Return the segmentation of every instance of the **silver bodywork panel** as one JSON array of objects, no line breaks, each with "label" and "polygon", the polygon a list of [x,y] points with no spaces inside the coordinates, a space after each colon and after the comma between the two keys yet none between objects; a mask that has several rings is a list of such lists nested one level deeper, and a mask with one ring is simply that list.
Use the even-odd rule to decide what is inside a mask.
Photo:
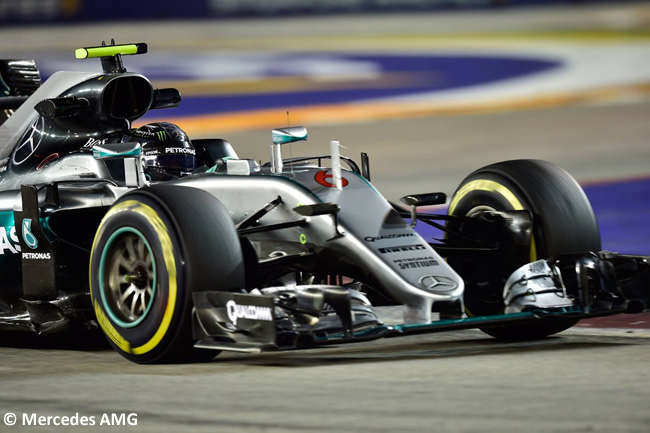
[{"label": "silver bodywork panel", "polygon": [[72,180],[76,178],[90,179],[94,178],[99,179],[110,179],[111,177],[105,163],[94,159],[90,153],[80,153],[67,155],[58,160],[51,162],[41,170],[31,171],[22,176],[8,179],[0,179],[0,187],[4,190],[19,189],[20,185],[46,183],[68,179]]},{"label": "silver bodywork panel", "polygon": [[320,203],[334,203],[340,206],[337,230],[332,215],[322,215],[308,218],[307,225],[253,234],[248,237],[255,247],[260,260],[278,253],[295,254],[324,248],[343,259],[354,263],[368,274],[380,288],[398,302],[407,306],[405,319],[412,322],[430,321],[431,305],[438,301],[456,301],[462,299],[464,284],[462,279],[428,243],[396,213],[388,202],[363,178],[352,172],[344,171],[344,187],[340,190],[329,186],[327,180],[331,173],[327,168],[299,168],[289,172],[243,176],[208,174],[186,178],[173,183],[207,191],[225,205],[236,224],[278,197],[282,198],[282,205],[259,220],[261,225],[300,220],[301,216],[292,209],[298,206]]}]

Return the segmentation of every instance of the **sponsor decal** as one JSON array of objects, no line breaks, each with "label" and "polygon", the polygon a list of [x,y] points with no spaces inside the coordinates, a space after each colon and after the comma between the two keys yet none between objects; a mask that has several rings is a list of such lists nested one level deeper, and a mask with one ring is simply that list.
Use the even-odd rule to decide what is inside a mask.
[{"label": "sponsor decal", "polygon": [[[334,177],[326,171],[320,171],[315,174],[314,178],[317,183],[323,186],[331,188],[335,187],[334,183],[330,180]],[[341,176],[341,181],[342,187],[346,187],[349,183],[347,179]]]},{"label": "sponsor decal", "polygon": [[237,320],[242,319],[266,321],[273,321],[272,311],[269,307],[249,305],[242,305],[238,304],[233,300],[231,300],[226,303],[226,308],[228,317],[234,325],[237,325]]},{"label": "sponsor decal", "polygon": [[31,227],[32,221],[30,218],[24,218],[22,224],[22,236],[25,243],[30,249],[37,249],[39,244],[36,238],[31,231]]},{"label": "sponsor decal", "polygon": [[417,244],[413,245],[395,246],[393,247],[379,248],[378,251],[383,254],[384,254],[413,251],[421,250],[425,250],[427,248],[421,244]]},{"label": "sponsor decal", "polygon": [[420,277],[418,281],[423,288],[437,292],[446,292],[453,291],[457,286],[455,282],[451,279],[446,277],[433,275],[427,275]]},{"label": "sponsor decal", "polygon": [[398,265],[401,270],[420,268],[427,267],[439,266],[439,262],[432,257],[420,257],[418,258],[410,258],[395,260],[394,263]]},{"label": "sponsor decal", "polygon": [[156,133],[145,129],[137,129],[139,130],[134,130],[129,132],[129,134],[135,136],[135,137],[148,138],[152,138],[156,137]]},{"label": "sponsor decal", "polygon": [[23,259],[32,260],[50,260],[51,258],[51,253],[47,252],[49,253],[22,253],[22,257]]},{"label": "sponsor decal", "polygon": [[196,150],[192,148],[180,147],[174,147],[172,148],[165,148],[165,153],[178,154],[187,154],[196,155]]},{"label": "sponsor decal", "polygon": [[17,235],[15,225],[10,227],[0,227],[0,255],[4,255],[8,251],[13,254],[16,254],[20,252],[19,240]]},{"label": "sponsor decal", "polygon": [[87,142],[81,147],[84,148],[91,148],[97,145],[101,145],[106,143],[106,139],[99,139],[89,138]]},{"label": "sponsor decal", "polygon": [[365,237],[364,240],[368,242],[374,242],[379,240],[390,239],[394,239],[408,237],[413,237],[416,235],[413,233],[401,233],[399,234],[392,234],[374,237],[370,236]]},{"label": "sponsor decal", "polygon": [[151,139],[155,139],[159,141],[166,141],[169,137],[168,133],[164,130],[152,131],[145,129],[138,129],[129,132],[129,134],[135,137],[146,138]]}]

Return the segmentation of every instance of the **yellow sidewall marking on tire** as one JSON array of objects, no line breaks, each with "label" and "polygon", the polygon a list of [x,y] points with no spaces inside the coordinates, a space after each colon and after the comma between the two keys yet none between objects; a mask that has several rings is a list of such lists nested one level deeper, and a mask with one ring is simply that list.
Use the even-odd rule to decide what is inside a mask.
[{"label": "yellow sidewall marking on tire", "polygon": [[[155,348],[165,336],[172,320],[177,296],[177,284],[176,277],[177,273],[173,251],[173,246],[167,228],[161,218],[151,207],[136,200],[128,200],[114,206],[110,209],[102,220],[96,235],[91,253],[90,262],[92,266],[92,259],[97,241],[104,229],[104,223],[112,216],[123,211],[135,212],[145,217],[154,229],[161,244],[165,266],[168,277],[168,297],[162,320],[159,327],[150,340],[139,347],[131,348],[128,343],[112,325],[104,315],[105,320],[101,320],[99,316],[103,316],[98,313],[98,322],[102,329],[117,346],[125,352],[137,355],[145,354]],[[93,300],[96,312],[101,311]]]},{"label": "yellow sidewall marking on tire", "polygon": [[102,329],[104,333],[119,349],[127,353],[132,353],[131,346],[129,342],[124,338],[119,333],[114,327],[104,312],[99,305],[98,301],[93,301],[93,306],[96,316],[98,323]]},{"label": "yellow sidewall marking on tire", "polygon": [[454,197],[449,207],[449,214],[453,213],[458,203],[464,196],[473,191],[478,190],[490,192],[495,192],[503,196],[513,208],[513,210],[522,210],[524,209],[521,203],[513,193],[506,187],[492,180],[478,179],[470,182],[463,186]]},{"label": "yellow sidewall marking on tire", "polygon": [[[459,202],[470,192],[478,190],[500,194],[511,206],[515,210],[524,210],[524,208],[519,200],[513,192],[503,185],[495,181],[486,179],[476,179],[465,184],[456,194],[453,198],[450,204],[448,213],[452,215]],[[532,263],[537,260],[536,246],[535,244],[534,235],[531,238],[531,245],[529,255],[529,259]]]}]

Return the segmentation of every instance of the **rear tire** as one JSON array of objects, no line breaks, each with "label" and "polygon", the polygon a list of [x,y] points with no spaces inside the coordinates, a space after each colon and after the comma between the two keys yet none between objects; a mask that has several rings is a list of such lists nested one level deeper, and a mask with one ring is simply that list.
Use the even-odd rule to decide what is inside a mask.
[{"label": "rear tire", "polygon": [[[450,201],[449,214],[459,216],[479,216],[481,212],[492,210],[500,211],[529,210],[533,218],[533,237],[528,257],[522,257],[522,264],[562,254],[601,250],[600,232],[592,208],[584,192],[575,180],[565,171],[552,163],[536,160],[514,160],[493,164],[475,171],[463,180]],[[468,314],[475,316],[500,314],[504,311],[503,290],[505,281],[516,268],[506,270],[503,275],[487,276],[486,267],[469,260],[450,260],[450,263],[466,281],[465,303]],[[488,334],[502,339],[536,339],[562,331],[574,325],[576,320],[559,319],[526,325],[509,326],[481,329]]]},{"label": "rear tire", "polygon": [[99,226],[92,249],[90,268],[91,297],[98,323],[112,346],[126,358],[139,363],[157,363],[186,362],[206,360],[216,356],[219,352],[195,349],[192,334],[192,295],[193,291],[236,290],[244,288],[245,276],[241,246],[232,220],[221,203],[205,191],[187,187],[167,185],[158,185],[122,196],[107,213]]}]

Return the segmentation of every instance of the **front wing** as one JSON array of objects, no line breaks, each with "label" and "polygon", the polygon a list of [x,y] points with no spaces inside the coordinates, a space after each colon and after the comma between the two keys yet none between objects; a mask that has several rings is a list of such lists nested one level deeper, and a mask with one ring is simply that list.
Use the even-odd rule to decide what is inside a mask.
[{"label": "front wing", "polygon": [[[298,297],[287,303],[287,299],[273,295],[218,292],[194,292],[193,332],[197,348],[253,353],[367,341],[384,338],[476,328],[485,328],[563,322],[623,313],[640,313],[650,304],[650,257],[626,256],[609,253],[590,254],[584,255],[571,255],[554,260],[575,283],[569,286],[574,306],[558,308],[533,308],[515,313],[439,320],[428,323],[408,324],[384,324],[381,317],[374,313],[384,307],[373,309],[356,304],[343,288],[335,289],[331,286],[310,289],[307,301]],[[315,302],[321,292],[325,301]],[[618,278],[612,279],[615,270]]]}]

